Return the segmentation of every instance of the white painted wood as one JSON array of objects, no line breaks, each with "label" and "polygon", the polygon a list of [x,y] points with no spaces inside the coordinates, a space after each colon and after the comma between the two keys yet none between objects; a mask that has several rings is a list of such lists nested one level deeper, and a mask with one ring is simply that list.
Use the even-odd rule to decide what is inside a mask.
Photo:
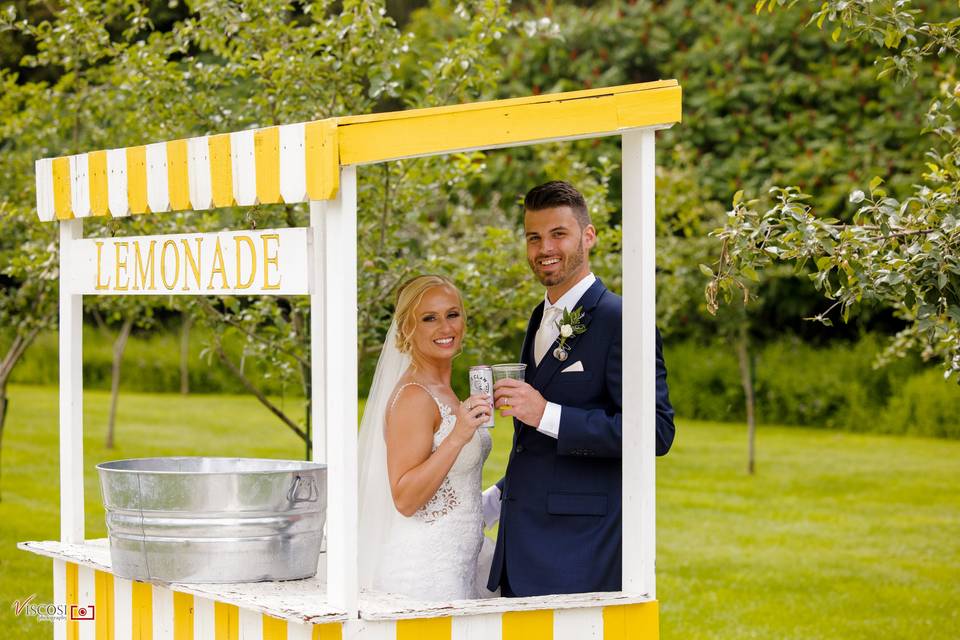
[{"label": "white painted wood", "polygon": [[312,640],[312,625],[305,624],[292,621],[288,621],[287,628],[287,640]]},{"label": "white painted wood", "polygon": [[622,224],[623,314],[637,330],[623,331],[623,388],[628,391],[623,396],[623,589],[655,596],[655,440],[656,436],[655,303],[655,131],[640,130],[624,134],[622,139],[623,167],[623,220]]},{"label": "white painted wood", "polygon": [[263,630],[262,613],[248,609],[239,609],[238,619],[239,625],[239,640],[263,640]]},{"label": "white painted wood", "polygon": [[84,537],[83,437],[82,412],[82,296],[70,293],[66,281],[72,260],[74,245],[82,236],[82,219],[65,220],[60,223],[60,280],[61,286],[59,296],[59,400],[60,426],[59,433],[60,459],[61,541],[73,543],[82,542]]},{"label": "white painted wood", "polygon": [[326,415],[325,419],[328,463],[328,580],[330,603],[353,617],[358,613],[358,556],[357,541],[358,519],[357,403],[358,387],[357,360],[357,316],[356,221],[357,187],[355,167],[342,167],[340,178],[340,188],[335,200],[324,202],[321,206],[324,227],[322,256],[325,262],[321,287],[324,295],[325,348],[322,354],[327,372],[338,372],[324,377]]},{"label": "white painted wood", "polygon": [[126,160],[126,149],[113,149],[107,151],[108,208],[112,217],[124,217],[130,215],[128,195]]},{"label": "white painted wood", "polygon": [[164,142],[146,145],[146,172],[148,204],[151,212],[164,212],[170,209],[168,181],[167,144]]},{"label": "white painted wood", "polygon": [[[307,295],[310,290],[310,233],[307,228],[292,228],[210,233],[133,236],[81,240],[74,243],[64,279],[68,291],[90,295]],[[199,274],[192,268],[195,260]]]},{"label": "white painted wood", "polygon": [[603,640],[603,626],[602,609],[598,607],[589,608],[560,610],[554,611],[554,617],[553,636],[554,640]]},{"label": "white painted wood", "polygon": [[301,202],[307,199],[305,168],[305,127],[303,123],[279,126],[279,163],[280,193],[285,203]]},{"label": "white painted wood", "polygon": [[256,187],[256,171],[254,147],[254,130],[247,130],[230,134],[232,165],[233,194],[238,206],[249,206],[255,204],[257,200]]},{"label": "white painted wood", "polygon": [[501,640],[502,634],[502,614],[487,614],[485,615],[457,616],[452,617],[451,640]]},{"label": "white painted wood", "polygon": [[360,617],[369,620],[382,620],[432,617],[454,615],[459,616],[549,609],[553,610],[633,604],[647,602],[652,599],[644,594],[619,591],[553,595],[518,598],[489,598],[477,600],[442,601],[423,601],[406,598],[392,594],[364,592],[360,600]]},{"label": "white painted wood", "polygon": [[[311,414],[312,436],[312,461],[322,463],[327,463],[327,423],[325,358],[326,346],[324,302],[328,293],[325,284],[325,267],[327,262],[324,257],[326,248],[325,239],[325,223],[326,205],[319,201],[310,201],[311,255],[313,259],[310,286],[312,293],[310,302],[311,342]],[[281,146],[283,132],[281,126]],[[283,170],[281,165],[281,181],[283,174]]]},{"label": "white painted wood", "polygon": [[191,204],[194,210],[200,210],[209,209],[212,205],[212,194],[208,137],[204,136],[188,139],[188,166],[189,192]]},{"label": "white painted wood", "polygon": [[115,577],[114,582],[114,640],[131,640],[132,636],[132,581],[123,578]]},{"label": "white painted wood", "polygon": [[358,620],[344,624],[342,636],[343,640],[396,640],[396,621],[376,621]]},{"label": "white painted wood", "polygon": [[173,640],[174,606],[172,591],[154,583],[152,590],[152,626],[153,636],[152,640]]},{"label": "white painted wood", "polygon": [[88,154],[71,155],[69,158],[71,193],[71,206],[75,217],[81,218],[90,216],[91,212],[90,207],[90,197],[88,163]]},{"label": "white painted wood", "polygon": [[[53,588],[54,604],[65,604],[67,599],[66,596],[66,561],[55,559],[53,563]],[[65,620],[55,620],[53,624],[55,640],[66,640],[67,633]]]},{"label": "white painted wood", "polygon": [[52,159],[42,159],[35,162],[36,182],[37,211],[39,219],[43,222],[49,222],[55,219],[54,201],[53,192],[53,174],[52,169],[53,163]]},{"label": "white painted wood", "polygon": [[78,630],[79,640],[95,640],[96,630],[96,620],[107,613],[100,603],[96,603],[95,571],[89,567],[78,566],[78,604],[85,607],[93,604],[95,620],[91,621],[81,621],[78,625]]},{"label": "white painted wood", "polygon": [[214,601],[207,598],[195,596],[194,601],[194,638],[197,640],[216,637],[215,614]]}]

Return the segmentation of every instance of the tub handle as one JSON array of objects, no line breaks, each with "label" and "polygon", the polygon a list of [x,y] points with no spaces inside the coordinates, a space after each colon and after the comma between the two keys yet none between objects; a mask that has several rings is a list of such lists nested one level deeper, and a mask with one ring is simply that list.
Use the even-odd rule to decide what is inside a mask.
[{"label": "tub handle", "polygon": [[305,502],[316,502],[319,497],[319,493],[315,484],[312,478],[297,475],[294,480],[288,495],[288,501],[294,504]]}]

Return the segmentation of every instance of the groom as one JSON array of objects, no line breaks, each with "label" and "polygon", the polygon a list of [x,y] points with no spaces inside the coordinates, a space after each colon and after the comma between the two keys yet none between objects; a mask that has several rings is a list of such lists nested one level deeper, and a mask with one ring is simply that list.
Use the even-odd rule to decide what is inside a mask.
[{"label": "groom", "polygon": [[[520,359],[527,365],[525,381],[503,380],[495,385],[495,406],[509,406],[501,415],[514,417],[515,434],[505,477],[484,492],[484,520],[490,524],[499,517],[499,531],[488,587],[506,597],[621,590],[621,543],[622,329],[622,301],[591,273],[588,256],[597,239],[583,196],[567,182],[553,181],[534,188],[526,196],[524,221],[528,262],[536,278],[546,287],[545,300],[532,311]],[[666,455],[674,438],[673,410],[669,400],[660,338],[657,332],[656,455]],[[574,324],[586,329],[564,338],[557,327],[564,310],[572,312],[582,307],[582,317]]]}]

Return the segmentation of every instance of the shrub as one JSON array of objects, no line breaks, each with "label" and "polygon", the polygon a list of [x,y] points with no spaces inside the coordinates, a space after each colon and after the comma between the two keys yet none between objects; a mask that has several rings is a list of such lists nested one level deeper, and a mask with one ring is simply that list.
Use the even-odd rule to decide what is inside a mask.
[{"label": "shrub", "polygon": [[[882,345],[878,337],[868,335],[856,343],[843,343],[824,348],[810,346],[793,337],[786,337],[759,347],[754,357],[757,423],[798,425],[867,432],[907,433],[960,439],[960,391],[956,384],[944,382],[939,369],[931,369],[914,358],[907,358],[878,369],[871,366]],[[672,402],[679,416],[707,420],[732,421],[745,419],[744,399],[737,360],[728,344],[717,342],[705,344],[692,341],[665,344],[665,355]]]},{"label": "shrub", "polygon": [[908,379],[898,387],[877,424],[882,431],[893,433],[899,433],[956,439],[960,439],[960,390],[954,381],[944,381],[942,373],[938,370],[928,370]]}]

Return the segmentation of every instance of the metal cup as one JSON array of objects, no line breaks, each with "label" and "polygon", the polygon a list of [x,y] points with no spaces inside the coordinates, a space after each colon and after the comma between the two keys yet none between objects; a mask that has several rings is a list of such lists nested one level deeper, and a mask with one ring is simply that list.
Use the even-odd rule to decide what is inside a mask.
[{"label": "metal cup", "polygon": [[487,365],[478,365],[470,368],[469,373],[470,395],[489,395],[491,398],[491,413],[488,421],[481,426],[492,429],[495,425],[495,418],[492,405],[493,385],[494,381],[491,367]]}]

